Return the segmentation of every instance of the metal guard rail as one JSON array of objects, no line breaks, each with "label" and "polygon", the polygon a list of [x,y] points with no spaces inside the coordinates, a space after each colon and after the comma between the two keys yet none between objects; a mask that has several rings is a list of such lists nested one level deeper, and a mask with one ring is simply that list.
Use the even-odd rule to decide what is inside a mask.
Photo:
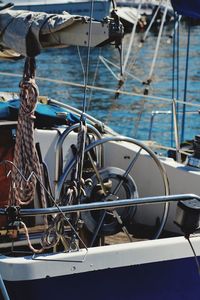
[{"label": "metal guard rail", "polygon": [[[18,208],[19,216],[33,216],[46,215],[50,215],[62,212],[63,213],[67,213],[87,211],[93,210],[110,209],[114,209],[124,207],[129,207],[134,205],[159,203],[172,202],[194,200],[200,201],[200,196],[193,194],[180,194],[176,195],[160,196],[128,199],[118,200],[113,201],[97,202],[83,204],[63,206],[55,207],[57,206],[46,208],[40,208],[22,209]],[[0,208],[0,215],[7,215],[7,208]]]}]

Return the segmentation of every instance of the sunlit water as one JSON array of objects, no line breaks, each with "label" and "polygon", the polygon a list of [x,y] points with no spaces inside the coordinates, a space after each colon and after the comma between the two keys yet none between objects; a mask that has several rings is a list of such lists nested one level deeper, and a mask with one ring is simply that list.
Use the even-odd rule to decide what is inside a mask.
[{"label": "sunlit water", "polygon": [[[122,134],[141,139],[148,139],[150,123],[152,112],[156,110],[171,111],[172,107],[170,102],[162,101],[156,101],[142,97],[145,87],[142,82],[148,79],[157,39],[157,35],[151,33],[141,49],[138,48],[139,41],[142,35],[142,33],[136,35],[134,48],[131,53],[131,56],[128,62],[129,72],[139,80],[134,79],[129,76],[125,82],[122,90],[141,94],[140,96],[128,95],[120,95],[116,100],[114,92],[106,92],[95,90],[91,93],[89,89],[86,94],[86,103],[87,111],[93,116],[100,119],[115,130]],[[63,49],[49,50],[41,53],[37,58],[37,76],[46,78],[63,80],[83,84],[84,80],[83,71],[76,46]],[[162,38],[152,78],[152,82],[149,89],[149,95],[158,97],[172,99],[173,55],[173,45],[168,36],[171,32],[171,28],[166,28]],[[119,67],[119,54],[117,49],[113,46],[107,46],[100,49],[91,49],[88,83],[96,86],[116,90],[118,81],[98,58],[101,55]],[[191,30],[188,75],[186,101],[192,103],[199,103],[200,87],[200,64],[199,60],[200,50],[200,46],[199,26],[193,26]],[[65,84],[61,84],[40,80],[37,81],[41,95],[45,95],[76,107],[82,110],[84,97],[84,92],[83,88],[69,86]],[[179,61],[178,84],[175,83],[176,90],[173,94],[182,100],[184,96],[187,41],[187,26],[183,23],[180,28],[179,47]],[[160,143],[167,145],[171,145],[171,115],[169,114],[155,116],[152,133],[152,139],[156,139]],[[189,139],[193,138],[195,134],[199,134],[199,120],[198,107],[187,106],[186,110],[196,112],[186,116],[185,139]],[[1,75],[0,88],[4,91],[19,91],[18,85],[21,77],[11,77]],[[22,74],[24,60],[14,62],[0,62],[0,71],[15,74]],[[80,51],[83,65],[86,66],[87,50],[82,48]],[[128,34],[124,40],[124,52],[125,54],[130,37]],[[180,126],[182,116],[181,112],[183,106],[179,104],[179,120]],[[118,75],[120,69],[112,67],[113,72]]]}]

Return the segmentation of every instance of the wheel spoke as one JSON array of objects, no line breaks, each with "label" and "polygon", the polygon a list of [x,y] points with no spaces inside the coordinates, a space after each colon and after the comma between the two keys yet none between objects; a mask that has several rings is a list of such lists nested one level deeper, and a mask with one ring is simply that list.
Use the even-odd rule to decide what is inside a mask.
[{"label": "wheel spoke", "polygon": [[107,212],[105,210],[103,211],[102,212],[102,216],[101,214],[100,219],[95,229],[95,231],[91,242],[90,247],[92,247],[100,231],[102,226]]},{"label": "wheel spoke", "polygon": [[[142,149],[141,147],[140,149],[131,162],[119,183],[112,194],[115,195],[116,195],[123,183],[125,177],[126,178],[127,177],[133,166],[139,156],[140,153]],[[91,156],[90,152],[88,152],[88,156],[92,165],[97,178],[105,197],[107,195],[107,191],[106,190],[102,179],[99,173],[98,169],[95,164],[94,161]],[[102,216],[101,216],[99,221],[95,229],[95,230],[90,246],[92,247],[100,231],[102,226],[107,212],[105,210]],[[113,210],[113,214],[116,219],[118,222],[122,227],[123,232],[127,235],[128,239],[132,242],[133,240],[122,220],[120,216],[116,210]]]},{"label": "wheel spoke", "polygon": [[123,222],[120,216],[117,212],[116,210],[113,210],[114,215],[120,225],[122,225],[122,229],[123,231],[126,235],[130,241],[131,242],[133,242],[133,240],[126,227],[123,223]]},{"label": "wheel spoke", "polygon": [[138,158],[142,149],[141,147],[135,156],[132,160],[124,174],[121,180],[113,192],[113,193],[115,196],[118,192],[123,183],[124,179],[127,178],[128,175],[132,169]]}]

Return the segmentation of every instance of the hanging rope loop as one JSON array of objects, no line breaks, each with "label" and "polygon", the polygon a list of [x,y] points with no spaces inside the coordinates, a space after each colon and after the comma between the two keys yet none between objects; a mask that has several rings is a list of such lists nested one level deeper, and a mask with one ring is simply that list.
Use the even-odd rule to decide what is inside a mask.
[{"label": "hanging rope loop", "polygon": [[[37,181],[36,177],[42,181],[42,173],[40,164],[37,152],[35,147],[34,134],[34,114],[37,103],[38,95],[39,95],[38,88],[35,82],[35,68],[36,66],[34,58],[27,57],[25,62],[23,78],[20,84],[21,91],[20,96],[21,103],[19,108],[18,121],[14,154],[14,158],[13,162],[16,167],[12,169],[11,180],[11,186],[9,198],[10,200],[10,205],[15,205],[19,206],[23,205],[27,205],[34,201],[36,190]],[[46,203],[44,189],[40,184],[40,197],[42,207],[46,207]]]}]

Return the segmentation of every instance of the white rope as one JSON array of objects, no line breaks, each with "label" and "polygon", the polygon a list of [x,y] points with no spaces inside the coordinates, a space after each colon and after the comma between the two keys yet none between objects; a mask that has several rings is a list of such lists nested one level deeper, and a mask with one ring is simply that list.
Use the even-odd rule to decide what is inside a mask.
[{"label": "white rope", "polygon": [[159,4],[152,18],[151,19],[151,20],[148,27],[145,32],[144,37],[143,35],[142,41],[139,46],[139,47],[143,47],[142,46],[147,37],[154,22],[160,8],[163,1],[164,0],[161,0],[159,3]]},{"label": "white rope", "polygon": [[[163,97],[161,97],[153,95],[145,95],[137,93],[127,91],[123,90],[124,91],[120,90],[119,93],[120,94],[128,96],[132,96],[145,98],[152,101],[159,102],[161,101],[172,104],[174,100],[177,102],[175,103],[179,103],[183,105],[199,108],[200,110],[200,104],[196,103],[184,102],[185,101],[179,99],[174,99]],[[49,82],[66,85],[76,87],[84,88],[86,87],[82,84],[77,83],[68,81],[53,79],[41,77],[36,77],[37,81],[38,80]],[[116,92],[116,89],[105,88],[97,86],[87,85],[88,90],[89,89],[93,89],[97,91],[101,91],[105,92],[112,93],[112,94]],[[17,74],[10,73],[6,72],[0,72],[0,75],[6,76],[17,77],[21,77],[21,75]],[[59,101],[57,101],[58,106],[59,105]]]},{"label": "white rope", "polygon": [[80,48],[81,47],[77,46],[77,50],[79,58],[80,64],[81,64],[81,68],[83,73],[83,82],[85,86],[86,83],[86,75],[84,67],[82,58],[80,52]]},{"label": "white rope", "polygon": [[[106,67],[110,72],[116,80],[120,80],[119,79],[118,73],[117,76],[109,66],[108,63],[115,66],[116,68],[116,65],[115,65],[106,59],[102,56],[99,56],[99,58],[101,61]],[[117,65],[118,69],[120,69],[119,65],[118,67]]]},{"label": "white rope", "polygon": [[160,27],[158,36],[156,45],[154,55],[151,66],[147,81],[152,80],[153,70],[154,72],[155,64],[157,59],[158,53],[159,48],[162,34],[163,32],[163,28],[166,17],[167,12],[168,8],[166,5],[163,15],[162,20]]},{"label": "white rope", "polygon": [[[119,66],[105,58],[106,57],[101,56],[99,57],[102,62],[108,69],[115,78],[115,79],[119,80],[119,78],[112,70],[108,65],[109,64],[118,69],[119,70],[120,70],[120,66]],[[124,74],[127,74],[128,76],[141,83],[143,83],[143,80],[142,80],[136,76],[130,73],[129,71],[125,70],[124,69]],[[130,63],[131,65],[133,64],[131,63]]]},{"label": "white rope", "polygon": [[[100,56],[99,54],[96,66],[94,75],[92,85],[94,85],[96,81],[97,77],[98,71],[100,60]],[[92,101],[93,91],[91,88],[88,101],[87,106],[87,111],[89,111],[91,102]],[[100,48],[99,53],[101,53],[101,49],[103,48]]]},{"label": "white rope", "polygon": [[[127,52],[125,57],[123,67],[122,65],[123,74],[122,79],[124,82],[127,78],[129,76],[138,81],[139,82],[143,83],[144,81],[131,74],[130,72],[134,65],[135,65],[136,57],[144,44],[144,42],[146,39],[154,22],[160,8],[163,1],[164,0],[161,0],[155,12],[147,29],[142,39],[142,42],[139,44],[138,49],[133,57],[130,60],[131,50],[133,45],[136,29],[137,23],[134,24],[133,29],[131,33],[130,41],[129,43]],[[115,78],[115,79],[119,80],[119,76],[115,74],[109,66],[108,63],[111,65],[115,66],[116,68],[121,69],[110,61],[105,59],[106,58],[102,57],[100,59]],[[155,65],[157,55],[155,51],[155,53],[154,57],[155,63],[153,60],[152,64],[151,69],[149,73],[149,78],[151,78]],[[137,20],[141,9],[142,0],[141,0],[138,6],[137,15]],[[166,17],[166,13],[165,16],[163,14],[163,19],[164,21]],[[167,14],[167,5],[165,8]],[[163,29],[159,31],[162,32]],[[157,43],[158,45],[158,41],[157,39]],[[118,91],[119,92],[120,88]]]},{"label": "white rope", "polygon": [[[137,24],[137,22],[135,22],[131,33],[130,41],[128,47],[128,49],[126,55],[124,59],[124,62],[122,67],[123,69],[123,74],[127,66],[127,64],[129,60],[131,52],[131,48],[132,49],[135,36]],[[140,0],[138,7],[136,17],[136,19],[137,21],[140,14],[142,1],[143,0]]]}]

